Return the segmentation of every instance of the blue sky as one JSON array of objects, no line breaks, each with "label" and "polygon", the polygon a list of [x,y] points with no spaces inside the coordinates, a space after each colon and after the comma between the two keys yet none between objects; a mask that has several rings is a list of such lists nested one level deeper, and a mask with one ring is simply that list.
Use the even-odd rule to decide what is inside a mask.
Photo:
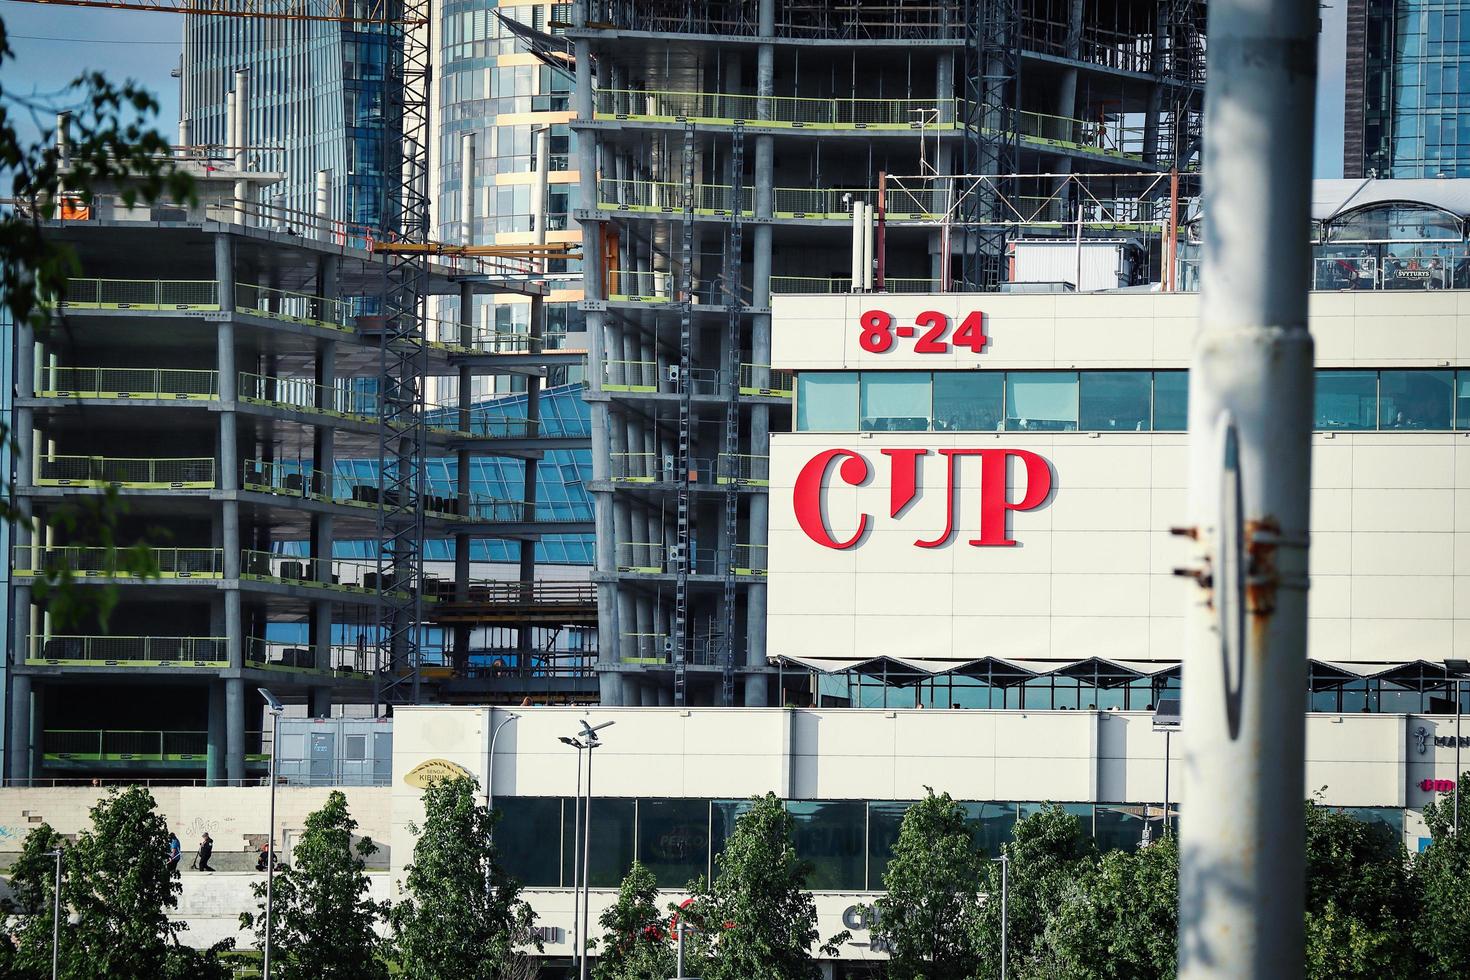
[{"label": "blue sky", "polygon": [[[130,78],[142,82],[161,102],[158,128],[171,138],[177,133],[178,83],[169,73],[179,63],[182,20],[178,15],[85,8],[64,8],[9,2],[0,7],[17,59],[5,65],[0,80],[8,94],[55,93],[84,70],[102,69],[115,80]],[[1316,132],[1316,176],[1326,177],[1342,175],[1344,0],[1335,0],[1321,10],[1323,22]]]}]

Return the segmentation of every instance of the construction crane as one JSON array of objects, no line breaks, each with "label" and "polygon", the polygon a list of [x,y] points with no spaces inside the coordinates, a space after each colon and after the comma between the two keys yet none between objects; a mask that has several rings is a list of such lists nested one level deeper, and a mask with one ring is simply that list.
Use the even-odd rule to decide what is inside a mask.
[{"label": "construction crane", "polygon": [[427,16],[413,17],[393,16],[401,4],[386,0],[16,0],[22,2],[58,6],[73,6],[174,14],[272,19],[290,21],[316,21],[418,28],[428,24]]}]

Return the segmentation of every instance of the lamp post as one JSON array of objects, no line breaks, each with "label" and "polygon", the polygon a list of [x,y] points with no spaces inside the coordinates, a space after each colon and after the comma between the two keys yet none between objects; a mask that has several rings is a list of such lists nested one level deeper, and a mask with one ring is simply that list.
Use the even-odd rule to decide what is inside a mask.
[{"label": "lamp post", "polygon": [[[522,716],[512,712],[507,714],[505,718],[499,722],[493,730],[490,742],[486,774],[486,804],[487,810],[493,810],[493,771],[496,740],[502,728]],[[493,827],[491,832],[493,837]]]},{"label": "lamp post", "polygon": [[[583,929],[590,932],[590,843],[592,784],[592,750],[602,745],[596,732],[614,725],[612,720],[593,727],[582,719],[581,730],[577,736],[559,738],[564,743],[578,749],[578,813],[581,806],[581,749],[587,749],[586,819],[581,828],[582,861],[580,911],[577,906],[576,876],[577,848],[576,830],[574,830],[573,854],[574,876],[574,932],[579,921]],[[576,951],[577,975],[580,980],[588,980],[589,964],[584,942],[579,942]]]},{"label": "lamp post", "polygon": [[1453,830],[1458,835],[1459,821],[1459,806],[1461,766],[1461,722],[1462,718],[1461,683],[1465,675],[1470,673],[1470,659],[1445,659],[1445,670],[1454,678],[1455,714],[1456,718],[1455,731],[1455,775],[1453,797]]},{"label": "lamp post", "polygon": [[1008,870],[1009,858],[1003,851],[1001,856],[991,859],[1000,863],[1002,869],[1001,886],[1001,945],[1000,980],[1006,980],[1008,968]]},{"label": "lamp post", "polygon": [[266,902],[266,924],[263,948],[263,961],[262,974],[263,980],[269,980],[271,973],[271,953],[273,922],[273,880],[277,857],[275,849],[275,812],[277,777],[276,768],[279,751],[278,733],[280,717],[284,709],[280,701],[268,690],[262,687],[257,690],[265,701],[272,718],[272,743],[269,767],[270,786],[268,840],[266,860],[267,885]]},{"label": "lamp post", "polygon": [[582,947],[580,940],[580,903],[578,848],[581,837],[582,759],[581,753],[585,746],[580,740],[572,737],[560,737],[559,741],[571,746],[577,750],[577,778],[574,811],[574,835],[572,845],[573,922],[572,927],[572,951],[574,972],[579,972]]},{"label": "lamp post", "polygon": [[45,852],[46,856],[54,857],[56,864],[53,900],[53,922],[52,965],[51,974],[52,980],[57,980],[58,976],[59,952],[59,919],[62,865],[62,851],[59,847],[54,850]]},{"label": "lamp post", "polygon": [[1163,801],[1164,811],[1164,827],[1166,834],[1170,827],[1170,784],[1171,736],[1180,730],[1182,718],[1179,699],[1160,699],[1153,716],[1153,732],[1165,734],[1165,748]]}]

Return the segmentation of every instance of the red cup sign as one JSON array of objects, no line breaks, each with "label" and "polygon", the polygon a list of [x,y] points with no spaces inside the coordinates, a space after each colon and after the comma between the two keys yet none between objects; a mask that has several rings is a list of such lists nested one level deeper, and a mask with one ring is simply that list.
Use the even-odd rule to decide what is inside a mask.
[{"label": "red cup sign", "polygon": [[1420,785],[1421,789],[1428,792],[1452,792],[1455,787],[1454,781],[1450,779],[1435,779],[1427,778],[1420,781]]}]

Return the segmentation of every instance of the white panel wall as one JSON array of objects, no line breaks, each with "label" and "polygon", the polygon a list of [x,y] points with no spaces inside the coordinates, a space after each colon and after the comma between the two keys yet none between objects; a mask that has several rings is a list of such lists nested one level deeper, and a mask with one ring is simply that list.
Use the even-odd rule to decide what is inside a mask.
[{"label": "white panel wall", "polygon": [[[1167,529],[1186,520],[1187,438],[1183,433],[780,433],[772,439],[768,648],[773,655],[824,657],[1106,657],[1172,660],[1182,656],[1182,614],[1190,591],[1171,573],[1188,555]],[[1378,662],[1470,656],[1470,433],[1343,433],[1314,435],[1309,655],[1323,659]],[[1115,294],[777,297],[774,365],[799,370],[845,369],[1186,368],[1196,295]],[[1312,324],[1321,367],[1390,367],[1470,365],[1470,293],[1313,293]],[[1040,509],[1010,516],[1016,548],[974,547],[967,543],[978,528],[978,460],[961,461],[957,534],[940,549],[914,547],[944,527],[945,467],[939,448],[1012,448],[1036,451],[1052,464],[1053,495]],[[826,508],[834,537],[848,537],[862,512],[870,515],[870,533],[850,551],[831,551],[800,531],[791,504],[796,474],[814,455],[832,447],[862,453],[874,472],[870,483],[853,489],[830,474]],[[982,353],[915,354],[908,339],[880,355],[858,346],[861,313],[882,308],[909,325],[923,309],[942,311],[955,323],[976,308],[985,310],[990,343]],[[887,447],[926,447],[918,500],[899,518],[890,520]]]}]

